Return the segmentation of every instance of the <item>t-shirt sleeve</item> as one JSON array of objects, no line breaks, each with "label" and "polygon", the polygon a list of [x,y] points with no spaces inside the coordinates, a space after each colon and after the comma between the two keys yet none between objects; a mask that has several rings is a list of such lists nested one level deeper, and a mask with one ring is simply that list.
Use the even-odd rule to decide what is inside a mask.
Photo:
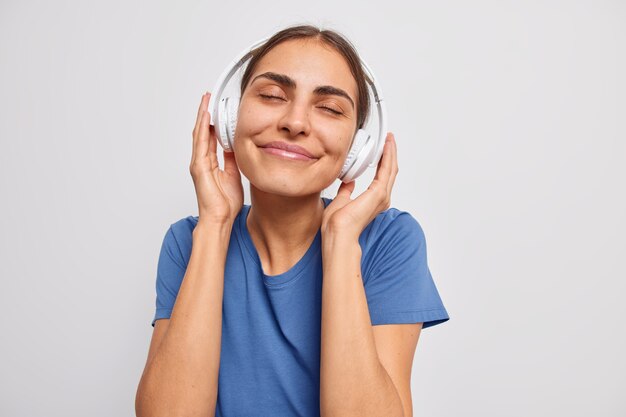
[{"label": "t-shirt sleeve", "polygon": [[164,318],[170,318],[179,289],[186,271],[186,263],[183,257],[182,252],[175,236],[172,225],[168,229],[163,240],[158,261],[156,283],[156,312],[151,324],[154,328],[156,320]]},{"label": "t-shirt sleeve", "polygon": [[369,275],[364,283],[372,325],[414,323],[423,323],[422,328],[426,328],[448,321],[449,317],[430,272],[427,262],[427,250],[424,232],[418,222],[410,213],[392,208],[386,212],[381,221],[377,226],[380,231],[373,246]]}]

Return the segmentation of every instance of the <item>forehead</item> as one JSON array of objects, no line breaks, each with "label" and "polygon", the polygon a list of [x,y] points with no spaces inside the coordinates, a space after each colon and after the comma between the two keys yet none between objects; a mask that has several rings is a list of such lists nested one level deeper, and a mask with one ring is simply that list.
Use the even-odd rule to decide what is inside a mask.
[{"label": "forehead", "polygon": [[260,59],[251,77],[252,80],[257,75],[269,71],[287,75],[296,81],[298,90],[302,87],[312,90],[319,85],[329,85],[346,90],[355,100],[357,96],[357,84],[344,57],[333,48],[315,39],[297,39],[283,42],[271,49],[264,57]]}]

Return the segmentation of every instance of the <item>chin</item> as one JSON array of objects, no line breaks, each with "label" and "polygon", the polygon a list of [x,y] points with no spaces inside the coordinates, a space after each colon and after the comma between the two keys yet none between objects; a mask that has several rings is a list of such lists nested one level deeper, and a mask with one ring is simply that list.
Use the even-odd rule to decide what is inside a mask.
[{"label": "chin", "polygon": [[310,186],[305,187],[301,184],[292,182],[286,183],[281,183],[277,183],[269,184],[262,184],[260,185],[254,184],[256,188],[266,193],[271,194],[278,195],[286,197],[301,197],[321,192],[323,188],[312,187]]},{"label": "chin", "polygon": [[330,185],[332,184],[332,181],[327,184],[319,182],[319,177],[314,181],[309,178],[294,179],[294,174],[272,175],[265,174],[263,179],[252,178],[248,178],[251,185],[260,190],[266,193],[288,197],[302,197],[314,194],[319,194]]}]

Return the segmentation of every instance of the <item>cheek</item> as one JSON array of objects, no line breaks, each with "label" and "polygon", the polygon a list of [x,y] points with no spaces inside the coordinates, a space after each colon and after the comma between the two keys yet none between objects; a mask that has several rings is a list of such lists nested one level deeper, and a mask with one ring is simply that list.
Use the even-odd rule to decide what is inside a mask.
[{"label": "cheek", "polygon": [[248,131],[250,126],[255,126],[255,116],[253,112],[247,107],[241,106],[238,112],[236,130],[238,133],[242,133]]},{"label": "cheek", "polygon": [[348,154],[353,138],[346,133],[336,137],[332,142],[331,149],[332,147],[332,154],[335,155],[337,160],[341,159],[343,161]]},{"label": "cheek", "polygon": [[245,100],[241,102],[238,112],[236,132],[248,135],[260,132],[268,126],[272,119],[266,112],[259,111],[259,109],[252,106],[247,105]]}]

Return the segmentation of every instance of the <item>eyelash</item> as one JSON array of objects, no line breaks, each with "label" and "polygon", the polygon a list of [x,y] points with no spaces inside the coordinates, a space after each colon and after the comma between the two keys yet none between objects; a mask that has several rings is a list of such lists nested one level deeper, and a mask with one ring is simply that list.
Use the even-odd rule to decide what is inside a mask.
[{"label": "eyelash", "polygon": [[[331,114],[338,115],[342,115],[343,113],[337,111],[329,107],[323,106],[320,107],[322,108],[329,111]],[[267,95],[263,94],[259,94],[262,98],[269,99],[278,99],[283,100],[281,97],[277,96]]]}]

